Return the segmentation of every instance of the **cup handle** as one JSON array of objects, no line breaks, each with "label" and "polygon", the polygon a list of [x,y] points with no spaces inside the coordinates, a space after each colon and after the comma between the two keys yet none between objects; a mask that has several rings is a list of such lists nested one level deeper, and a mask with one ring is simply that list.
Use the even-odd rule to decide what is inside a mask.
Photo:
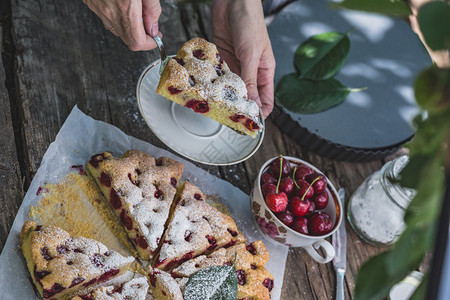
[{"label": "cup handle", "polygon": [[[304,248],[311,257],[315,260],[320,263],[327,263],[333,259],[335,255],[335,251],[333,247],[328,241],[324,240],[321,240],[316,242],[312,245],[306,246]],[[318,253],[316,249],[319,249],[321,246],[325,252],[325,257],[323,257]]]}]

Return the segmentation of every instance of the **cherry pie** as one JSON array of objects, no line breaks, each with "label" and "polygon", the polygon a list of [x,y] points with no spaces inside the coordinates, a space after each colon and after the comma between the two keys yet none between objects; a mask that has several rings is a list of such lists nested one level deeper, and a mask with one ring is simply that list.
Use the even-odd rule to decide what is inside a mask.
[{"label": "cherry pie", "polygon": [[259,118],[259,107],[255,101],[248,99],[246,86],[242,79],[230,70],[226,63],[220,57],[215,45],[200,38],[194,38],[183,45],[179,50],[177,56],[169,60],[162,74],[156,92],[170,100],[211,118],[240,133],[254,137],[263,128]]},{"label": "cherry pie", "polygon": [[66,295],[81,287],[87,287],[97,283],[106,281],[119,275],[126,271],[134,260],[134,257],[125,257],[113,250],[108,250],[106,246],[101,243],[94,240],[81,237],[70,237],[69,233],[57,227],[51,226],[41,226],[31,221],[26,221],[23,226],[20,235],[20,243],[32,280],[41,296],[45,299],[59,298],[64,295]]},{"label": "cherry pie", "polygon": [[210,253],[219,248],[232,246],[245,241],[244,237],[239,231],[232,217],[224,214],[215,208],[206,203],[206,197],[197,187],[186,180],[173,208],[173,212],[162,240],[162,245],[158,254],[153,262],[153,266],[163,270],[171,269],[182,263],[199,255]]},{"label": "cherry pie", "polygon": [[105,285],[96,288],[88,292],[82,293],[77,296],[72,297],[71,300],[138,300],[145,300],[149,286],[148,281],[146,277],[135,273],[134,277],[124,282],[119,283],[115,284],[109,284],[105,283]]},{"label": "cherry pie", "polygon": [[164,226],[169,215],[171,205],[175,196],[177,183],[181,177],[184,166],[180,162],[164,157],[157,159],[141,151],[129,150],[123,154],[121,158],[117,158],[106,152],[92,156],[87,165],[87,170],[93,177],[127,232],[139,255],[144,260],[150,260],[157,248],[164,230]]}]

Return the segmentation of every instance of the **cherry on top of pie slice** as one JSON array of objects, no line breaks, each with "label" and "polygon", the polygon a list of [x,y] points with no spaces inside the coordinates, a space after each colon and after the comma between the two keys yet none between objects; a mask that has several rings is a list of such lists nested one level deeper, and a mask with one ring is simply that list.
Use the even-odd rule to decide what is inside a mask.
[{"label": "cherry on top of pie slice", "polygon": [[126,230],[129,238],[134,245],[140,257],[144,260],[150,260],[157,248],[164,230],[164,226],[169,216],[170,209],[176,193],[176,186],[182,174],[184,165],[177,161],[164,157],[157,159],[141,151],[129,150],[119,158],[114,157],[108,152],[94,155],[87,164],[87,170],[93,177],[110,205]]},{"label": "cherry on top of pie slice", "polygon": [[210,253],[216,249],[223,247],[229,247],[245,241],[244,237],[239,231],[232,217],[225,214],[210,205],[205,201],[206,197],[197,186],[185,181],[184,185],[181,189],[173,206],[171,217],[163,237],[160,249],[153,262],[153,266],[160,269],[165,270],[173,268],[186,261],[202,254]]},{"label": "cherry on top of pie slice", "polygon": [[260,109],[256,102],[248,98],[246,86],[243,80],[236,74],[231,71],[225,61],[221,59],[215,45],[201,38],[194,38],[183,45],[179,50],[176,56],[169,60],[163,71],[156,91],[159,95],[211,118],[241,134],[248,135],[255,137],[263,126],[260,120]]},{"label": "cherry on top of pie slice", "polygon": [[176,268],[170,273],[180,285],[182,291],[187,282],[188,278],[199,270],[214,266],[228,265],[229,266],[234,265],[238,281],[238,299],[254,299],[269,300],[271,291],[274,283],[272,274],[264,267],[268,261],[270,256],[262,241],[258,240],[248,245],[241,243],[226,249],[222,248],[208,255],[199,256],[182,264]]},{"label": "cherry on top of pie slice", "polygon": [[82,237],[71,237],[69,233],[60,228],[53,226],[42,226],[30,221],[25,221],[20,234],[20,245],[34,284],[42,298],[49,299],[58,298],[82,287],[87,287],[97,283],[106,281],[121,274],[126,271],[135,259],[131,257],[124,257],[114,250],[110,250],[100,242]]},{"label": "cherry on top of pie slice", "polygon": [[[149,286],[147,277],[140,274],[136,272],[126,272],[131,274],[132,278],[128,278],[124,281],[114,282],[107,282],[103,285],[80,293],[76,296],[69,299],[74,300],[145,300],[147,295],[148,288]],[[125,274],[121,276],[128,275]]]}]

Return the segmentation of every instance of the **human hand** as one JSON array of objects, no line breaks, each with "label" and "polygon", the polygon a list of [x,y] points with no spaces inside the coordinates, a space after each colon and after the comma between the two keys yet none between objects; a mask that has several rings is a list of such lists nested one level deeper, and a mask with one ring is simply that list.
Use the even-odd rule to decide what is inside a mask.
[{"label": "human hand", "polygon": [[275,60],[265,24],[261,0],[242,0],[238,1],[230,0],[213,0],[211,9],[213,30],[213,41],[216,45],[219,51],[221,56],[233,72],[241,76],[246,84],[249,98],[254,100],[260,105],[265,119],[272,112],[274,99],[274,82]]},{"label": "human hand", "polygon": [[158,26],[158,22],[161,12],[161,7],[158,0],[82,0],[102,21],[105,27],[115,35],[120,37],[129,48],[133,51],[141,51],[154,49],[156,44],[152,37],[158,35],[159,31]]}]

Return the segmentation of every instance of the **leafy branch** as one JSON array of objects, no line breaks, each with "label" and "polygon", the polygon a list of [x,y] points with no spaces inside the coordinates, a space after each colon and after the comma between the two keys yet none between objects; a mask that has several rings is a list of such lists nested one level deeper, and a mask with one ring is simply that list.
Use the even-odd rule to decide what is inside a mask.
[{"label": "leafy branch", "polygon": [[[418,75],[414,85],[415,95],[417,102],[427,113],[427,117],[417,116],[414,121],[417,130],[415,136],[407,146],[410,150],[409,164],[401,171],[401,185],[415,189],[417,193],[407,208],[405,215],[406,229],[391,249],[368,260],[360,269],[357,276],[354,299],[379,299],[387,296],[392,286],[400,281],[420,265],[426,253],[433,247],[437,229],[437,221],[442,208],[445,188],[445,170],[450,132],[450,69],[441,69],[434,65]],[[450,46],[450,6],[447,2],[433,1],[422,6],[418,13],[418,18],[420,29],[427,46],[432,50],[448,50]],[[335,7],[349,8],[366,11],[405,16],[411,13],[405,2],[401,1],[382,0],[378,1],[366,0],[345,0],[339,4],[334,4]],[[428,276],[425,276],[421,285],[413,295],[413,299],[424,299],[427,285]]]}]

